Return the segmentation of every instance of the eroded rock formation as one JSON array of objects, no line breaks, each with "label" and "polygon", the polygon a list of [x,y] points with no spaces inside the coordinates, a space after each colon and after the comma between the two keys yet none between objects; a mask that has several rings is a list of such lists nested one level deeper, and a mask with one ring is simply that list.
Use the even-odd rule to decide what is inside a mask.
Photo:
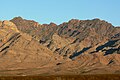
[{"label": "eroded rock formation", "polygon": [[[119,73],[120,71],[120,29],[119,27],[115,27],[111,24],[103,20],[98,19],[88,20],[81,20],[73,19],[68,22],[62,23],[64,24],[56,25],[55,23],[45,24],[39,24],[39,23],[32,20],[27,20],[20,17],[16,17],[9,21],[0,21],[0,61],[1,67],[0,65],[0,70],[9,70],[13,71],[11,74],[31,75],[36,74],[77,74],[98,73]],[[5,73],[10,75],[7,71]],[[14,69],[15,71],[16,69],[16,73],[14,73]],[[29,72],[30,69],[32,73]],[[17,71],[17,70],[21,70],[22,71]],[[0,72],[1,75],[3,73],[1,72]]]}]

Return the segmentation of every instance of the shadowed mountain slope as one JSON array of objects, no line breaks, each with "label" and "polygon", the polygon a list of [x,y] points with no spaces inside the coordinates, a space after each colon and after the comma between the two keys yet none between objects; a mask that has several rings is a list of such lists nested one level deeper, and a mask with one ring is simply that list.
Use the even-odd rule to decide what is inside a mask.
[{"label": "shadowed mountain slope", "polygon": [[120,71],[120,29],[119,27],[115,27],[111,24],[103,20],[98,19],[88,20],[81,20],[73,19],[67,22],[57,25],[55,23],[45,24],[39,24],[39,23],[32,20],[27,20],[20,17],[16,17],[9,21],[0,21],[0,65],[1,63],[0,70],[0,75],[3,75],[3,70],[5,74],[12,75],[22,75],[49,74],[47,75],[54,74],[83,74],[87,74],[91,73],[95,74],[104,73],[119,73]]}]

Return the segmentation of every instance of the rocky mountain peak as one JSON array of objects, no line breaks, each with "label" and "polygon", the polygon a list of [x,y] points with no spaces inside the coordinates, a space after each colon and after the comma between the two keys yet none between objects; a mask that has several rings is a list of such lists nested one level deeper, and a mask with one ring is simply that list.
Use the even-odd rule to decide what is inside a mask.
[{"label": "rocky mountain peak", "polygon": [[81,21],[81,20],[76,19],[72,19],[67,23],[69,23],[73,24]]},{"label": "rocky mountain peak", "polygon": [[24,19],[20,16],[12,18],[15,20],[22,20]]},{"label": "rocky mountain peak", "polygon": [[52,22],[48,25],[52,26],[56,26],[58,25]]}]

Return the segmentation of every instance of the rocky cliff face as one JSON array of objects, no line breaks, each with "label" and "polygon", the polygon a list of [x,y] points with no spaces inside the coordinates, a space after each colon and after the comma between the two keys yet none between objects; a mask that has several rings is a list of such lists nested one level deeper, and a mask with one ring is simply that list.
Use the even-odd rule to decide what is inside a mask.
[{"label": "rocky cliff face", "polygon": [[[33,74],[31,73],[25,73],[23,72],[27,69],[31,69],[34,75],[35,73],[40,74],[45,73],[52,74],[73,74],[102,73],[119,73],[120,71],[120,29],[119,27],[115,27],[111,24],[103,20],[98,19],[88,20],[81,20],[73,19],[68,22],[62,23],[64,24],[56,25],[55,23],[45,24],[39,24],[39,23],[32,20],[27,20],[20,17],[16,17],[9,21],[0,21],[0,54],[1,58],[0,59],[0,63],[1,65],[0,70],[11,70],[24,69],[24,70],[20,72],[16,72],[16,73],[21,74]],[[8,73],[10,72],[5,72]]]}]

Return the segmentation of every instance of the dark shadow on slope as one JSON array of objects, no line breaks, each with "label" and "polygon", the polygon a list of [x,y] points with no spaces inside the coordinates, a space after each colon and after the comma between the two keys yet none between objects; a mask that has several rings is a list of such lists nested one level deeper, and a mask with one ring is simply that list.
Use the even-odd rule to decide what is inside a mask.
[{"label": "dark shadow on slope", "polygon": [[88,54],[91,54],[96,53],[96,51],[93,51]]},{"label": "dark shadow on slope", "polygon": [[76,30],[72,32],[69,36],[70,37],[74,35],[77,31]]},{"label": "dark shadow on slope", "polygon": [[8,46],[7,46],[3,48],[0,52],[2,52],[8,49],[10,47]]},{"label": "dark shadow on slope", "polygon": [[112,60],[111,59],[107,65],[109,65],[113,63],[115,61]]},{"label": "dark shadow on slope", "polygon": [[111,46],[115,44],[115,42],[119,41],[117,40],[111,40],[113,41],[109,41],[103,45],[99,46],[96,48],[96,52],[97,52],[105,48],[106,47],[113,47]]},{"label": "dark shadow on slope", "polygon": [[73,59],[73,58],[78,56],[91,48],[92,47],[85,47],[87,48],[83,48],[80,52],[75,53],[68,58],[72,59]]},{"label": "dark shadow on slope", "polygon": [[119,45],[117,53],[120,54],[120,47]]},{"label": "dark shadow on slope", "polygon": [[116,34],[112,37],[111,38],[111,39],[120,38],[120,33],[119,33],[117,34]]},{"label": "dark shadow on slope", "polygon": [[110,54],[117,53],[118,49],[109,49],[108,51],[107,49],[104,55],[105,56]]}]

